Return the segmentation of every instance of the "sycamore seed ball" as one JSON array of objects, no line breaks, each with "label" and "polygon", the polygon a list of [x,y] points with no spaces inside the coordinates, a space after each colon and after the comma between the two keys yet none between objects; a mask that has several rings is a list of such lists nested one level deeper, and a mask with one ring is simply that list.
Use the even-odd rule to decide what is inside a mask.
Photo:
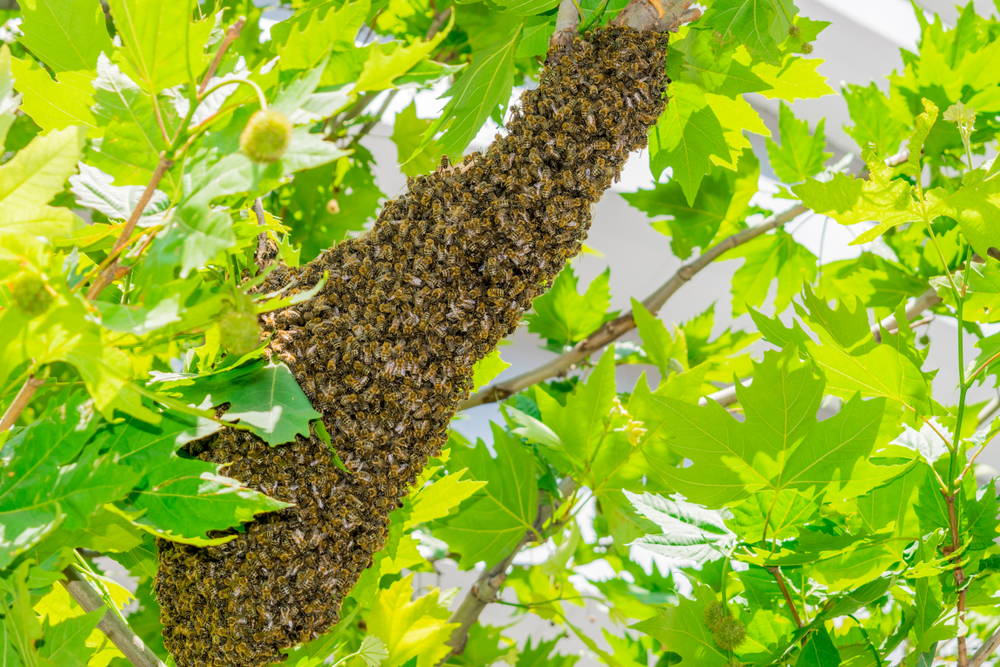
[{"label": "sycamore seed ball", "polygon": [[292,126],[287,116],[281,112],[270,110],[260,110],[252,115],[240,137],[240,150],[253,161],[260,163],[271,163],[280,159],[284,154],[290,142]]},{"label": "sycamore seed ball", "polygon": [[52,301],[52,296],[48,291],[43,280],[35,275],[23,275],[8,285],[13,305],[29,317],[33,317],[46,311]]},{"label": "sycamore seed ball", "polygon": [[738,647],[745,640],[746,634],[745,626],[738,620],[729,615],[720,620],[716,626],[712,630],[713,639],[718,646],[725,650],[732,650]]},{"label": "sycamore seed ball", "polygon": [[705,624],[710,630],[714,630],[723,619],[729,617],[729,613],[724,604],[718,601],[714,601],[705,606],[703,618]]}]

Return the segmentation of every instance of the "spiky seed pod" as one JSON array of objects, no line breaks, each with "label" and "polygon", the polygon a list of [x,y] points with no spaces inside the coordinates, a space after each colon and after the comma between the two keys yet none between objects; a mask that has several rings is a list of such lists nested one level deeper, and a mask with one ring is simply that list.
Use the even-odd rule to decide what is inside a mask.
[{"label": "spiky seed pod", "polygon": [[738,647],[745,640],[746,634],[746,628],[739,620],[731,616],[727,615],[718,621],[716,625],[712,630],[713,639],[718,647],[724,650],[732,650]]},{"label": "spiky seed pod", "polygon": [[8,289],[13,305],[27,316],[32,317],[39,315],[47,310],[53,299],[42,278],[33,274],[24,274],[8,284]]},{"label": "spiky seed pod", "polygon": [[269,354],[288,363],[325,423],[334,447],[351,474],[337,469],[324,442],[310,438],[274,448],[244,431],[225,430],[191,452],[224,465],[223,472],[294,506],[262,516],[227,544],[200,548],[162,541],[156,587],[162,610],[164,641],[180,667],[223,665],[253,666],[281,660],[283,648],[314,638],[337,621],[341,602],[384,543],[389,517],[430,457],[445,443],[450,419],[471,389],[472,366],[517,326],[523,312],[578,250],[590,224],[590,208],[617,176],[629,152],[641,147],[663,107],[665,35],[611,26],[570,42],[551,53],[538,88],[525,93],[508,126],[509,132],[483,153],[467,157],[462,163],[410,181],[409,192],[386,205],[370,233],[333,247],[301,270],[279,269],[270,274],[266,290],[293,279],[300,290],[315,284],[328,271],[327,282],[315,298],[263,317],[262,326],[271,335]]},{"label": "spiky seed pod", "polygon": [[280,159],[286,151],[291,139],[292,125],[287,116],[282,112],[271,110],[259,110],[252,115],[240,136],[240,150],[249,157],[252,161],[260,163],[271,163]]},{"label": "spiky seed pod", "polygon": [[713,601],[706,606],[704,611],[703,618],[706,627],[714,631],[719,625],[722,620],[730,616],[730,613],[722,602]]}]

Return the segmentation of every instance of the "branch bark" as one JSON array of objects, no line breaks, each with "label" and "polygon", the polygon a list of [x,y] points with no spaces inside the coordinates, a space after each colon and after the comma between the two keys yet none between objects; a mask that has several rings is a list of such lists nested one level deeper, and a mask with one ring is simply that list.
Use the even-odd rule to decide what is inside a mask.
[{"label": "branch bark", "polygon": [[44,380],[37,378],[33,376],[29,376],[24,383],[16,395],[14,400],[4,413],[2,418],[0,418],[0,433],[4,432],[12,427],[20,414],[30,402],[38,388],[44,384]]},{"label": "branch bark", "polygon": [[135,667],[167,667],[164,663],[153,653],[122,619],[119,615],[105,605],[103,598],[93,586],[71,565],[64,570],[65,579],[62,584],[78,604],[88,613],[102,608],[107,610],[97,626],[127,658]]},{"label": "branch bark", "polygon": [[976,652],[969,661],[969,667],[980,667],[1000,646],[1000,629],[998,629]]}]

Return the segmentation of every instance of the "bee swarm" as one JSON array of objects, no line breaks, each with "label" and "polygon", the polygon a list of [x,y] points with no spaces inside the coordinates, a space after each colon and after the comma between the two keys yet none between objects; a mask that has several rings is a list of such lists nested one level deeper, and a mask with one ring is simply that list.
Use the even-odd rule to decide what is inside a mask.
[{"label": "bee swarm", "polygon": [[227,430],[200,445],[202,458],[225,464],[224,473],[296,506],[257,518],[234,541],[202,549],[161,540],[157,585],[165,643],[179,666],[260,665],[282,660],[282,650],[317,636],[337,622],[342,600],[384,543],[389,518],[431,455],[439,451],[459,402],[469,394],[473,365],[514,329],[523,313],[578,250],[590,224],[590,207],[617,177],[629,152],[642,147],[663,106],[665,34],[608,26],[551,51],[538,88],[525,93],[503,136],[484,153],[410,182],[408,192],[385,206],[370,233],[336,246],[299,270],[282,270],[282,278],[306,289],[328,271],[329,281],[313,300],[264,316],[261,327],[272,336],[269,353],[288,364],[325,423],[337,451],[353,475],[337,469],[325,444],[313,438],[273,448],[243,431]]}]

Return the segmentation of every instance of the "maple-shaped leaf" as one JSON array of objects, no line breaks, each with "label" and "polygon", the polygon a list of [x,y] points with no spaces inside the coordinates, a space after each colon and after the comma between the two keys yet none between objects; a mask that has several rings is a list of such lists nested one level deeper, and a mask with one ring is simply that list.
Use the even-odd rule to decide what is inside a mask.
[{"label": "maple-shaped leaf", "polygon": [[[666,434],[671,454],[683,460],[678,468],[664,462],[656,467],[656,474],[692,501],[712,508],[738,503],[754,493],[774,491],[776,503],[782,492],[821,492],[834,497],[849,484],[856,496],[884,480],[867,460],[876,441],[885,407],[884,400],[850,400],[837,415],[821,422],[817,417],[824,391],[824,382],[814,364],[797,360],[788,353],[768,352],[754,368],[752,385],[737,385],[737,393],[746,417],[741,422],[716,403],[699,406],[652,394],[649,399],[660,406],[660,422],[646,424]],[[865,483],[851,485],[857,474]]]},{"label": "maple-shaped leaf", "polygon": [[514,437],[493,423],[493,448],[496,452],[496,458],[492,457],[485,443],[481,440],[473,447],[452,447],[450,464],[457,468],[468,468],[467,479],[486,482],[468,498],[457,513],[453,513],[444,524],[434,529],[435,534],[448,542],[451,548],[460,553],[462,567],[468,567],[485,560],[487,568],[498,562],[516,546],[532,528],[537,514],[538,494],[535,472],[535,461],[529,450]]}]

